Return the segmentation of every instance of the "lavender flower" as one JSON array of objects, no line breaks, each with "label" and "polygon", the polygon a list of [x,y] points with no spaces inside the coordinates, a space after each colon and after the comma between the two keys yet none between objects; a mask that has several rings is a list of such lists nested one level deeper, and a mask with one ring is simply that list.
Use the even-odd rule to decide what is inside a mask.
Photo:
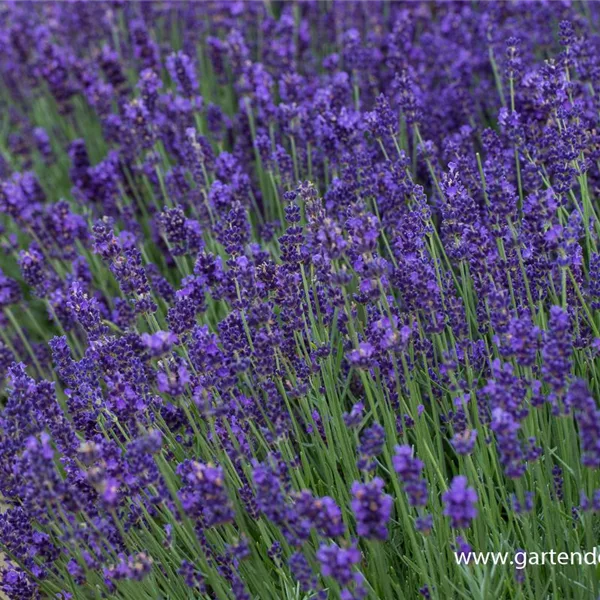
[{"label": "lavender flower", "polygon": [[[399,595],[441,596],[443,581],[452,581],[456,597],[473,595],[460,565],[418,551],[410,539],[468,554],[472,549],[463,533],[473,522],[485,487],[505,501],[489,505],[476,533],[518,547],[544,515],[544,536],[577,547],[599,510],[600,418],[597,375],[600,254],[595,192],[600,188],[600,68],[597,6],[556,3],[419,3],[44,3],[35,7],[9,1],[0,18],[3,119],[0,134],[0,491],[0,546],[8,561],[0,571],[0,593],[12,598],[163,597],[275,598],[292,594],[348,600]],[[592,570],[578,578],[528,579],[531,595],[572,598],[598,586]],[[453,477],[438,501],[439,478],[463,464],[476,465],[477,478]],[[499,598],[516,593],[510,576],[493,582]],[[535,474],[543,502],[536,502],[526,470],[540,458]]]},{"label": "lavender flower", "polygon": [[360,368],[368,368],[371,363],[371,359],[374,355],[375,349],[369,342],[360,342],[359,347],[348,354],[348,359],[351,365]]},{"label": "lavender flower", "polygon": [[569,317],[560,307],[555,306],[551,308],[550,315],[549,331],[542,350],[543,364],[542,370],[545,382],[549,385],[552,391],[550,399],[554,403],[565,387],[571,366],[570,358],[571,352],[570,327]]},{"label": "lavender flower", "polygon": [[581,380],[575,380],[570,387],[567,398],[567,405],[575,410],[578,425],[582,451],[581,462],[588,467],[596,467],[600,466],[600,410],[596,407],[596,403],[594,399],[591,395],[585,382]]},{"label": "lavender flower", "polygon": [[196,462],[187,461],[178,466],[178,472],[182,477],[185,483],[180,493],[180,498],[185,511],[189,516],[199,518],[206,527],[227,523],[233,520],[234,512],[226,490],[223,471],[220,467],[215,467]]},{"label": "lavender flower", "polygon": [[387,539],[388,533],[387,524],[391,516],[393,501],[391,497],[383,493],[384,483],[380,478],[375,478],[371,482],[364,484],[358,482],[354,482],[351,489],[353,498],[351,504],[352,509],[357,522],[357,530],[359,535],[370,539],[383,540]]},{"label": "lavender flower", "polygon": [[17,282],[18,281],[6,276],[0,269],[0,307],[8,306],[15,304],[21,299],[21,291]]},{"label": "lavender flower", "polygon": [[192,97],[197,92],[199,88],[195,72],[195,68],[193,62],[188,55],[181,51],[169,55],[166,62],[169,73],[172,79],[176,84],[179,92],[188,97]]},{"label": "lavender flower", "polygon": [[472,453],[475,445],[477,434],[477,430],[464,430],[463,432],[455,434],[450,441],[457,454],[462,455],[468,455]]},{"label": "lavender flower", "polygon": [[141,334],[141,339],[144,346],[148,349],[152,356],[157,357],[166,353],[171,349],[173,345],[178,343],[178,339],[176,335],[168,331],[159,331],[151,335],[147,333]]},{"label": "lavender flower", "polygon": [[344,423],[350,428],[354,428],[358,426],[362,420],[364,407],[363,403],[357,403],[352,406],[351,412],[343,414]]},{"label": "lavender flower", "polygon": [[353,566],[361,563],[361,553],[354,544],[345,549],[335,545],[329,545],[322,544],[317,552],[317,558],[320,562],[322,574],[333,578],[341,585],[346,587],[353,582],[355,574],[353,570]]},{"label": "lavender flower", "polygon": [[308,592],[316,587],[317,582],[312,570],[305,556],[301,552],[296,552],[289,558],[289,566],[296,579],[299,583],[302,591]]},{"label": "lavender flower", "polygon": [[453,528],[468,528],[472,521],[477,515],[477,510],[475,507],[478,497],[476,491],[472,488],[468,486],[468,482],[466,476],[455,476],[448,491],[443,494],[443,498],[445,506],[444,510],[444,514],[450,518],[450,523]]},{"label": "lavender flower", "polygon": [[427,483],[422,477],[422,472],[424,465],[422,461],[413,456],[413,449],[409,446],[405,445],[403,446],[397,446],[393,461],[394,469],[404,484],[404,489],[408,496],[410,504],[414,506],[423,506],[427,504]]},{"label": "lavender flower", "polygon": [[385,440],[385,430],[377,423],[365,430],[361,436],[358,451],[360,455],[360,459],[357,463],[358,468],[363,470],[370,471],[375,468],[375,462],[371,460],[382,453]]}]

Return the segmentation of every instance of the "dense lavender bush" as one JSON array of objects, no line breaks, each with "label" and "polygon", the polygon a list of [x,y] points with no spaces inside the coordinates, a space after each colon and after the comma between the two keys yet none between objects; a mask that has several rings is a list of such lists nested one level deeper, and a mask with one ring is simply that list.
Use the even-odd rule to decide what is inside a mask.
[{"label": "dense lavender bush", "polygon": [[600,505],[600,241],[600,12],[596,3],[543,2],[419,3],[301,2],[79,2],[5,3],[0,8],[0,112],[0,553],[0,591],[10,599],[325,599],[598,598],[600,586],[595,566],[545,564],[517,570],[513,565],[457,564],[454,551],[553,552],[593,551],[597,541]]}]

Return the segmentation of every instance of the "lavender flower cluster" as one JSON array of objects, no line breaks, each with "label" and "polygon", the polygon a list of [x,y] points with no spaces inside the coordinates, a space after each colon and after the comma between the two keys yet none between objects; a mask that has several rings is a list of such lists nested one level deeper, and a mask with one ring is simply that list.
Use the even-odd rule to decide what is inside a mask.
[{"label": "lavender flower cluster", "polygon": [[543,566],[529,573],[455,563],[454,550],[592,550],[600,505],[600,13],[597,3],[543,2],[74,2],[0,5],[0,74],[0,507],[0,593],[13,600],[110,598],[292,599],[488,598],[597,598],[600,584],[592,569]]}]

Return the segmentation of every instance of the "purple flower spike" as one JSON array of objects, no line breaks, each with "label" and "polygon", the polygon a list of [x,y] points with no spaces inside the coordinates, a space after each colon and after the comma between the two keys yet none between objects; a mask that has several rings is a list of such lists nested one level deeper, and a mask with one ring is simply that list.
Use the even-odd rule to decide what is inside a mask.
[{"label": "purple flower spike", "polygon": [[393,500],[390,496],[383,493],[384,484],[383,480],[379,478],[375,478],[371,482],[364,484],[358,482],[354,482],[351,489],[353,498],[351,502],[351,506],[357,522],[357,531],[359,535],[367,538],[382,541],[387,539],[388,534],[387,525],[390,518],[393,504]]},{"label": "purple flower spike", "polygon": [[153,357],[158,357],[168,352],[174,345],[178,343],[178,337],[173,333],[169,331],[159,331],[153,334],[143,333],[141,336],[141,340],[143,344],[149,351]]},{"label": "purple flower spike", "polygon": [[181,51],[169,55],[166,62],[169,73],[174,82],[176,83],[178,91],[185,96],[190,98],[197,93],[199,88],[194,64],[190,57]]},{"label": "purple flower spike", "polygon": [[475,505],[478,500],[477,494],[475,490],[468,486],[468,479],[464,476],[456,476],[452,481],[450,488],[443,495],[443,500],[445,504],[444,515],[450,517],[450,523],[453,528],[466,528],[470,526],[472,520],[477,516],[478,512]]}]

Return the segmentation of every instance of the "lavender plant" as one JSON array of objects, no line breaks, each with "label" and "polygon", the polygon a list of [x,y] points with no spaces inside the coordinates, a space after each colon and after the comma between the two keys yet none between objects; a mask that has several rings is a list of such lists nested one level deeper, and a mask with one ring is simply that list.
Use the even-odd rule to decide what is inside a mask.
[{"label": "lavender plant", "polygon": [[0,179],[0,497],[1,590],[9,599],[261,599],[591,599],[600,596],[598,572],[594,566],[540,564],[525,570],[506,565],[456,563],[454,552],[586,552],[596,548],[600,506],[600,203],[600,12],[595,2],[430,3],[368,2],[101,2],[4,3],[0,8]]}]

